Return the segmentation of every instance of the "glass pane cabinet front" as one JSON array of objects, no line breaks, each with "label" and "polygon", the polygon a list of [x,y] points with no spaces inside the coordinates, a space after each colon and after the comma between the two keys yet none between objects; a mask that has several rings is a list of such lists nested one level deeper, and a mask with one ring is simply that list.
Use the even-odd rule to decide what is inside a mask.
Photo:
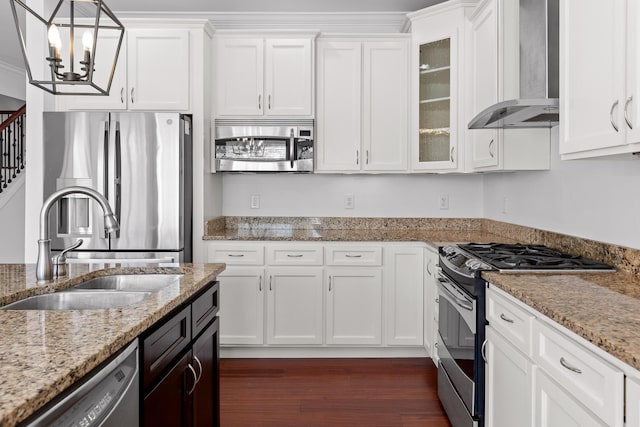
[{"label": "glass pane cabinet front", "polygon": [[451,113],[451,40],[447,38],[442,40],[420,45],[419,62],[419,135],[418,160],[420,163],[427,162],[441,162],[451,161],[451,133],[450,129]]}]

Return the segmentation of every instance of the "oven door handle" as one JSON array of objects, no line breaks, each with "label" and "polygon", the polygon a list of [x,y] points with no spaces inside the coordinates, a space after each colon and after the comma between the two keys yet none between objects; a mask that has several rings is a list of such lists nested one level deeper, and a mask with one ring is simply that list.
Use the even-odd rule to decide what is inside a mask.
[{"label": "oven door handle", "polygon": [[454,294],[446,285],[454,286],[448,279],[442,277],[438,277],[440,284],[439,288],[443,291],[446,297],[458,306],[464,309],[469,311],[473,311],[473,304],[467,300],[459,297]]}]

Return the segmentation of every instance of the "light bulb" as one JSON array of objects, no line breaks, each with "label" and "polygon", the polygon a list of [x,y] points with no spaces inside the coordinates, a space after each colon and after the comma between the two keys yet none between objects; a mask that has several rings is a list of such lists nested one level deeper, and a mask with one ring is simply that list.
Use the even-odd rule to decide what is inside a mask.
[{"label": "light bulb", "polygon": [[83,47],[86,50],[91,51],[93,47],[93,37],[92,32],[88,31],[85,31],[82,37],[82,41]]},{"label": "light bulb", "polygon": [[57,49],[60,49],[62,44],[60,34],[55,24],[51,24],[48,30],[48,39],[51,46]]}]

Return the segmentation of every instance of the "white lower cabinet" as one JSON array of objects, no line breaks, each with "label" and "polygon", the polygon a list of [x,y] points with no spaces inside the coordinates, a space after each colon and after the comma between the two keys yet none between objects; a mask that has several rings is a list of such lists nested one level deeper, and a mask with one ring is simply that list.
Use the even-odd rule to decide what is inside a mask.
[{"label": "white lower cabinet", "polygon": [[[551,427],[624,426],[625,401],[623,369],[630,368],[559,325],[506,293],[490,285],[487,291],[487,318],[489,322],[485,351],[487,364],[486,379],[486,414],[488,427],[515,426]],[[629,389],[627,395],[627,411],[629,412]],[[640,386],[637,391],[640,398]]]},{"label": "white lower cabinet", "polygon": [[325,272],[327,287],[326,332],[325,340],[327,344],[355,344],[378,345],[382,344],[382,268],[327,268]]},{"label": "white lower cabinet", "polygon": [[439,310],[438,303],[437,279],[438,253],[435,248],[427,247],[424,251],[424,280],[423,284],[424,288],[423,293],[423,342],[424,348],[437,366],[438,357],[436,344],[438,331],[438,314]]},{"label": "white lower cabinet", "polygon": [[[424,342],[424,247],[415,243],[319,242],[307,242],[223,241],[208,244],[207,261],[226,263],[227,269],[219,275],[221,305],[221,344],[227,347],[324,347],[395,347],[394,354],[419,355]],[[426,316],[433,321],[436,293],[433,289],[427,291],[431,303]],[[435,280],[437,253],[433,252],[428,268]],[[429,350],[435,349],[433,338],[431,333],[427,339]],[[437,327],[432,323],[427,328],[433,332]]]},{"label": "white lower cabinet", "polygon": [[241,345],[261,345],[264,341],[264,268],[258,267],[229,267],[217,277],[220,283],[220,298],[224,301],[225,309],[220,311],[220,344]]},{"label": "white lower cabinet", "polygon": [[587,427],[596,426],[601,427],[609,425],[594,415],[572,395],[549,377],[543,370],[538,367],[534,367],[534,378],[535,390],[534,405],[535,409],[534,422],[534,427]]},{"label": "white lower cabinet", "polygon": [[314,267],[269,267],[267,271],[266,291],[267,295],[267,327],[266,344],[322,344],[323,318],[323,286],[322,268]]},{"label": "white lower cabinet", "polygon": [[625,380],[625,386],[626,393],[625,397],[626,417],[625,427],[640,427],[640,379],[627,377]]},{"label": "white lower cabinet", "polygon": [[423,247],[402,246],[389,248],[385,251],[385,262],[386,304],[387,308],[386,315],[386,341],[388,345],[423,345],[423,289],[424,273],[423,269],[424,251]]},{"label": "white lower cabinet", "polygon": [[486,397],[485,408],[486,426],[499,427],[531,426],[532,410],[532,362],[492,327],[486,327],[486,345],[485,350],[487,367],[486,372]]}]

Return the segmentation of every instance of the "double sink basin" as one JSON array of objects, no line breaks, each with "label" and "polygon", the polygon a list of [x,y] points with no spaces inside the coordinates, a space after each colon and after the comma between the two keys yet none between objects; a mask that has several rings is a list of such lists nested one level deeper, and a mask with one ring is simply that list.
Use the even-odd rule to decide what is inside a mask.
[{"label": "double sink basin", "polygon": [[117,275],[97,277],[81,283],[70,289],[53,293],[34,296],[12,303],[0,308],[4,310],[77,310],[121,308],[142,301],[152,293],[173,285],[179,285],[181,275],[173,274],[122,274]]}]

